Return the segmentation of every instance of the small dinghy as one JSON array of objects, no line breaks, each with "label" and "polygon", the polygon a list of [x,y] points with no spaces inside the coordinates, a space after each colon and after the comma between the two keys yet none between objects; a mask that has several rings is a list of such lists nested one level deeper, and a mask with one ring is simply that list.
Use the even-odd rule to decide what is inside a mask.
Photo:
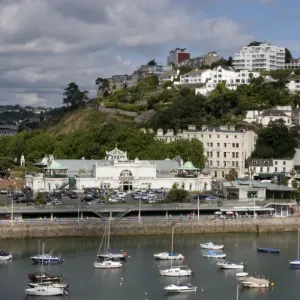
[{"label": "small dinghy", "polygon": [[265,248],[257,248],[258,253],[259,252],[270,253],[280,253],[280,250],[279,249]]},{"label": "small dinghy", "polygon": [[222,269],[235,269],[233,270],[239,269],[243,269],[247,267],[246,263],[242,263],[238,264],[233,263],[224,261],[225,262],[221,262],[217,263],[217,267],[218,266]]},{"label": "small dinghy", "polygon": [[164,290],[169,293],[179,293],[196,292],[197,290],[197,286],[190,284],[182,284],[178,283],[176,284],[172,284],[168,286],[165,287]]},{"label": "small dinghy", "polygon": [[0,251],[0,261],[7,261],[12,260],[12,255],[5,252],[1,250]]},{"label": "small dinghy", "polygon": [[291,261],[289,263],[290,267],[296,268],[300,268],[300,258],[295,259],[297,260]]},{"label": "small dinghy", "polygon": [[226,254],[223,252],[218,252],[211,250],[209,251],[204,251],[202,252],[202,256],[209,258],[213,258],[222,259],[226,257]]},{"label": "small dinghy", "polygon": [[200,245],[202,249],[213,250],[220,250],[224,249],[224,245],[215,245],[215,244],[211,242],[209,242],[202,244],[200,242]]},{"label": "small dinghy", "polygon": [[236,272],[236,277],[245,277],[249,275],[247,272],[238,272],[237,274]]}]

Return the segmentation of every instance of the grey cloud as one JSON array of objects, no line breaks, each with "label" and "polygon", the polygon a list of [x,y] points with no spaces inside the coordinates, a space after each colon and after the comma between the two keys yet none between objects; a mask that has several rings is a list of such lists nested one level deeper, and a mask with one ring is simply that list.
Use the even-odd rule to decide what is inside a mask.
[{"label": "grey cloud", "polygon": [[169,49],[176,46],[182,46],[201,54],[205,51],[214,50],[222,52],[233,52],[253,38],[241,29],[234,21],[225,18],[207,19],[203,18],[199,12],[217,4],[220,0],[206,1],[189,0],[181,3],[177,0],[116,0],[112,1],[98,0],[46,0],[42,1],[32,0],[0,0],[0,103],[9,101],[15,102],[19,101],[37,103],[41,101],[56,106],[61,104],[63,88],[71,81],[75,81],[81,88],[91,91],[91,95],[95,94],[94,79],[100,76],[108,77],[114,74],[130,73],[139,65],[150,59],[155,58],[159,61],[164,61]]}]

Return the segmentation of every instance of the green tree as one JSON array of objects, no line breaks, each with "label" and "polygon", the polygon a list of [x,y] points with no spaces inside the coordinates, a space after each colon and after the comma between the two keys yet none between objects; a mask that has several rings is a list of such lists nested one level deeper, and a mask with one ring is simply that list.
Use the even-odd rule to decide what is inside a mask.
[{"label": "green tree", "polygon": [[264,128],[259,132],[258,137],[256,144],[255,150],[253,152],[251,156],[261,158],[286,158],[293,157],[295,153],[295,149],[297,144],[291,133],[290,133],[288,129],[285,125],[283,119],[270,122],[268,126]]},{"label": "green tree", "polygon": [[285,48],[285,63],[290,63],[290,62],[293,58],[293,57],[289,49]]},{"label": "green tree", "polygon": [[250,43],[246,46],[248,47],[257,46],[261,46],[259,45],[263,43],[262,42],[254,41]]},{"label": "green tree", "polygon": [[110,89],[110,83],[108,79],[106,78],[97,78],[95,81],[95,85],[99,86],[98,87],[98,94],[101,90],[103,96],[108,96],[108,93]]},{"label": "green tree", "polygon": [[169,203],[185,203],[189,202],[188,196],[188,192],[187,191],[183,189],[179,189],[175,183],[172,187],[172,188],[168,193],[166,198],[165,201]]},{"label": "green tree", "polygon": [[149,66],[156,66],[157,64],[155,59],[150,60],[147,64]]},{"label": "green tree", "polygon": [[8,157],[0,157],[0,175],[2,178],[7,177],[9,177],[10,173],[10,170],[14,165],[12,158]]},{"label": "green tree", "polygon": [[235,181],[237,177],[237,173],[235,169],[230,169],[229,173],[225,175],[225,179],[228,181]]},{"label": "green tree", "polygon": [[297,180],[295,179],[293,179],[291,183],[292,187],[296,189],[298,188],[299,184]]},{"label": "green tree", "polygon": [[63,99],[63,104],[64,104],[73,108],[75,108],[80,106],[84,106],[85,103],[88,99],[88,91],[80,91],[80,90],[78,86],[75,82],[70,82],[72,83],[69,83],[67,88],[64,89],[64,92],[65,91],[63,95],[65,96]]}]

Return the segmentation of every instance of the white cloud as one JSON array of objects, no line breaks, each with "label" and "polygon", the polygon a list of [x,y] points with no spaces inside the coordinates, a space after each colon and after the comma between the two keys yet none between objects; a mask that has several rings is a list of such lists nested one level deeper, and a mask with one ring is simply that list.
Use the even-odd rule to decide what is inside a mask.
[{"label": "white cloud", "polygon": [[35,93],[30,93],[28,94],[25,93],[21,94],[16,94],[16,98],[19,102],[18,103],[24,106],[41,106],[46,107],[47,105],[47,99],[40,97]]},{"label": "white cloud", "polygon": [[[176,46],[182,46],[196,51],[200,54],[206,51],[214,50],[225,53],[232,53],[254,38],[244,32],[237,23],[227,18],[206,18],[200,13],[210,5],[210,1],[196,1],[178,2],[174,0],[117,0],[111,1],[101,0],[97,1],[91,0],[1,0],[0,5],[0,102],[10,101],[46,101],[50,105],[59,105],[62,100],[62,90],[69,82],[74,81],[83,89],[94,91],[94,80],[98,77],[106,77],[116,74],[130,73],[139,65],[154,57],[158,58],[166,57],[169,49]],[[21,93],[25,95],[23,100],[14,95]]]}]

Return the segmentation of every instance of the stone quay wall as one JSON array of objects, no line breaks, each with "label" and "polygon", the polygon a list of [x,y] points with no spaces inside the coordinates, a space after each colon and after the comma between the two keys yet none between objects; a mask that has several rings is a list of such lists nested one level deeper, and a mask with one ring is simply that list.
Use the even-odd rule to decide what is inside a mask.
[{"label": "stone quay wall", "polygon": [[[111,221],[111,235],[117,236],[158,235],[169,235],[172,226],[174,225],[176,234],[213,233],[223,233],[250,232],[254,233],[271,232],[278,232],[297,231],[300,225],[300,218],[291,218],[276,218],[255,220],[251,219],[217,220],[204,220],[199,221],[195,220],[177,221],[168,220],[137,222],[119,221],[117,222]],[[20,239],[35,238],[58,237],[77,237],[102,236],[104,232],[105,223],[93,220],[80,220],[82,221],[54,222],[37,222],[33,223],[19,222],[12,224],[8,221],[6,223],[2,222],[0,226],[0,239]]]}]

